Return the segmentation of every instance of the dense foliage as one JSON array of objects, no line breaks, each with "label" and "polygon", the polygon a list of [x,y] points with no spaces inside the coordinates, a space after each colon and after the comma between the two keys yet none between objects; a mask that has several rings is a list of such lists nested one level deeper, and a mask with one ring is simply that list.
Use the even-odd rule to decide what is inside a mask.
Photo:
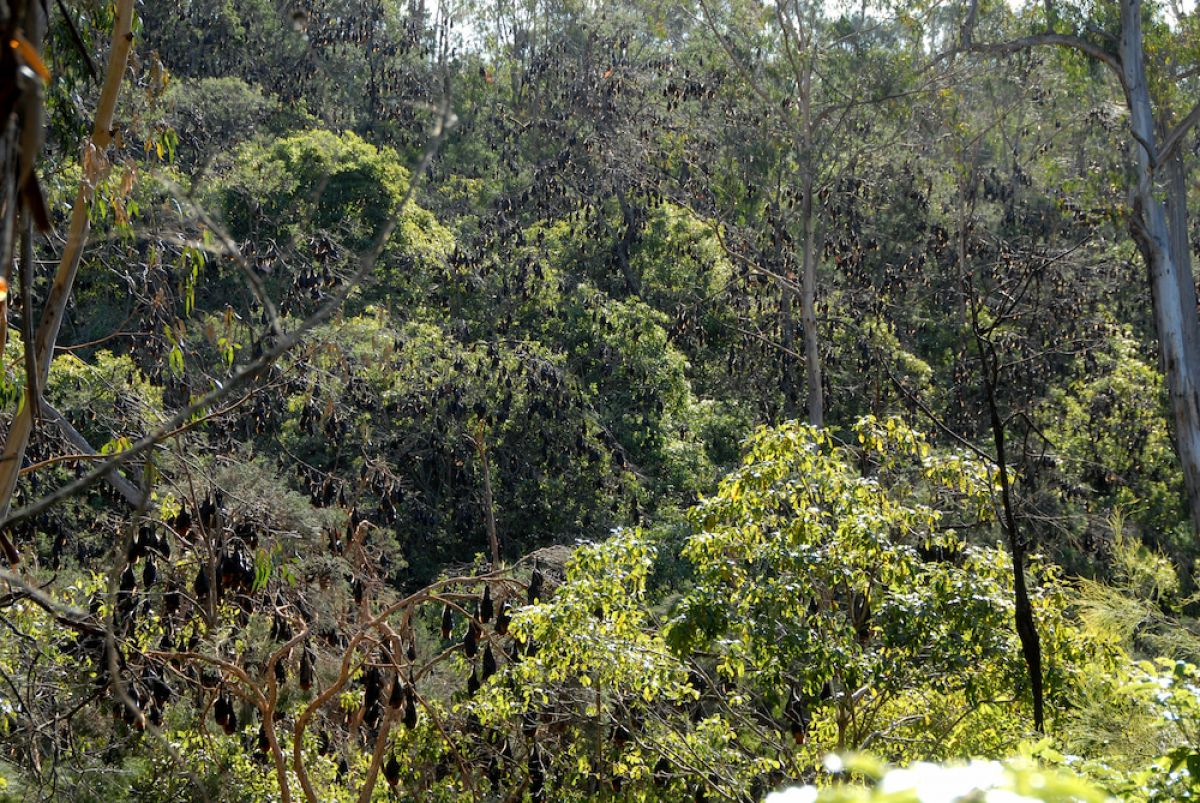
[{"label": "dense foliage", "polygon": [[1194,200],[1200,16],[1168,2],[829,4],[784,0],[485,3],[480,0],[183,0],[173,3],[18,2],[0,9],[9,45],[0,57],[0,250],[6,259],[0,302],[0,548],[0,800],[643,801],[1188,800],[1200,797],[1199,475],[1189,439],[1200,427],[1186,368],[1200,346],[1191,264],[1200,240],[1186,213]]}]

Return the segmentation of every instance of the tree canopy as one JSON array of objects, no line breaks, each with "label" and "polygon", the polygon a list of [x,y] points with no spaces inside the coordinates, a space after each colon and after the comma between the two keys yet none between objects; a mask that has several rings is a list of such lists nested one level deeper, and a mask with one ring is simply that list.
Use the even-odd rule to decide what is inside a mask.
[{"label": "tree canopy", "polygon": [[1195,283],[1200,19],[1192,6],[1143,0],[830,4],[805,0],[521,2],[470,0],[182,0],[176,4],[21,0],[0,7],[0,255],[0,801],[582,801],[1189,800],[1199,795],[1200,329]]}]

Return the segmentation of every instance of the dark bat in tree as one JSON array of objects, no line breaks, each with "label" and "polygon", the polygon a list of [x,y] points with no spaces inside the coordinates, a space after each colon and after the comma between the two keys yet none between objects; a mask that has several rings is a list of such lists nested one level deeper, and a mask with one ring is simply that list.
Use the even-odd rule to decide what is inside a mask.
[{"label": "dark bat in tree", "polygon": [[395,755],[391,754],[383,769],[384,776],[390,788],[395,789],[399,784],[401,772],[401,767]]},{"label": "dark bat in tree", "polygon": [[198,571],[193,584],[193,588],[196,598],[202,601],[206,600],[211,592],[207,566],[201,565]]},{"label": "dark bat in tree", "polygon": [[511,621],[508,602],[506,601],[501,603],[494,627],[495,633],[499,635],[507,635],[509,625]]},{"label": "dark bat in tree", "polygon": [[473,697],[480,688],[480,681],[475,668],[473,666],[468,680],[467,687],[467,695]]},{"label": "dark bat in tree", "polygon": [[485,648],[482,660],[482,679],[485,681],[497,672],[497,663],[491,646],[489,643]]},{"label": "dark bat in tree", "polygon": [[535,604],[542,595],[544,583],[544,576],[540,569],[538,560],[535,558],[533,571],[529,583],[527,597],[528,604]]},{"label": "dark bat in tree", "polygon": [[299,670],[299,685],[302,690],[307,691],[312,688],[314,681],[314,660],[312,651],[306,643],[302,652]]},{"label": "dark bat in tree", "polygon": [[411,685],[406,687],[406,694],[404,716],[403,721],[406,727],[410,730],[416,728],[418,721],[418,715],[415,702],[415,694]]},{"label": "dark bat in tree", "polygon": [[389,697],[388,706],[394,709],[399,709],[404,703],[406,697],[404,684],[398,674],[394,678]]},{"label": "dark bat in tree", "polygon": [[463,641],[463,645],[464,653],[467,658],[474,658],[478,651],[478,642],[480,634],[480,627],[476,621],[471,620],[468,625]]},{"label": "dark bat in tree", "polygon": [[479,618],[482,623],[486,623],[490,621],[493,615],[493,602],[489,585],[485,585],[484,591],[480,605]]}]

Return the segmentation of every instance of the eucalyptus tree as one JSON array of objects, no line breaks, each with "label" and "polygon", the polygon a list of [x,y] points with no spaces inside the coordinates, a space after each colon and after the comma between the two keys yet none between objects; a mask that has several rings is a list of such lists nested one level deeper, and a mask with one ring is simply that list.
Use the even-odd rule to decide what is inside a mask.
[{"label": "eucalyptus tree", "polygon": [[[84,150],[91,158],[82,159],[86,166],[76,193],[65,243],[39,325],[33,330],[30,284],[25,285],[28,393],[23,405],[9,425],[0,466],[0,513],[8,511],[23,456],[34,428],[37,408],[37,388],[45,385],[56,343],[90,230],[90,218],[96,185],[108,165],[106,153],[113,140],[115,108],[132,46],[133,3],[129,0],[118,5],[112,21],[112,37],[102,89],[96,107],[91,136]],[[32,226],[40,201],[29,204],[32,172],[38,156],[33,143],[40,143],[42,119],[40,90],[30,87],[26,89],[26,124],[38,130],[24,135],[21,142],[21,159],[13,163],[20,171],[10,177],[10,188],[20,188],[27,202],[23,218],[26,226],[21,260],[28,276],[33,260]],[[32,81],[42,81],[47,69],[40,65],[36,51],[30,46],[30,55],[25,55]],[[45,17],[38,23],[31,19],[41,12],[32,3],[26,10],[31,18],[23,22],[29,31],[44,31]],[[17,563],[18,555],[6,536],[0,533],[0,542],[10,563]],[[17,207],[15,194],[10,194],[8,204],[10,248],[14,212]],[[31,68],[40,66],[42,76]],[[50,221],[44,220],[43,228],[48,228]]]},{"label": "eucalyptus tree", "polygon": [[[881,137],[873,127],[883,119],[878,106],[899,93],[912,90],[913,76],[891,34],[893,21],[876,15],[866,3],[855,11],[831,15],[823,4],[781,0],[761,8],[735,6],[728,8],[700,2],[707,28],[721,43],[731,83],[754,101],[749,110],[760,122],[761,147],[767,149],[769,169],[760,188],[751,180],[746,192],[758,196],[762,216],[757,224],[767,233],[773,253],[762,258],[779,290],[780,349],[784,356],[784,381],[792,386],[784,395],[798,400],[798,362],[803,358],[805,413],[810,423],[821,426],[826,418],[821,327],[818,294],[828,217],[822,205],[835,183],[872,149],[880,147]],[[801,343],[794,343],[797,305]]]},{"label": "eucalyptus tree", "polygon": [[1180,460],[1194,528],[1200,533],[1200,321],[1197,312],[1188,216],[1188,173],[1194,160],[1187,145],[1200,119],[1200,102],[1193,102],[1196,73],[1191,55],[1196,49],[1196,13],[1129,0],[1087,6],[1051,3],[1026,9],[1019,21],[1030,33],[1010,38],[995,36],[974,0],[962,8],[959,49],[983,54],[1004,55],[1039,47],[1056,47],[1073,51],[1103,66],[1116,81],[1128,116],[1129,201],[1126,213],[1129,231],[1147,266],[1161,360],[1167,380],[1176,449]]}]

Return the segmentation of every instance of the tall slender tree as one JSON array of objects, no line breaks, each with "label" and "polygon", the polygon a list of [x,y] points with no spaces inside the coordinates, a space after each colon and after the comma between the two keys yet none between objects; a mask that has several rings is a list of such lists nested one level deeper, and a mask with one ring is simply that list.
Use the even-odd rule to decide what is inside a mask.
[{"label": "tall slender tree", "polygon": [[[1182,90],[1197,79],[1188,63],[1148,55],[1147,38],[1171,39],[1171,24],[1162,11],[1137,0],[1124,0],[1102,4],[1093,15],[1048,1],[1036,14],[1040,32],[992,43],[975,38],[981,23],[977,0],[972,0],[963,10],[959,50],[1002,56],[1039,47],[1058,47],[1076,51],[1105,66],[1119,85],[1128,114],[1128,146],[1131,171],[1127,216],[1129,230],[1145,261],[1154,307],[1154,319],[1174,426],[1174,441],[1182,469],[1193,527],[1200,535],[1200,324],[1190,248],[1187,205],[1189,160],[1184,143],[1200,121],[1200,101],[1185,109]],[[1062,20],[1083,18],[1075,30]],[[1115,19],[1116,27],[1104,24]]]}]

